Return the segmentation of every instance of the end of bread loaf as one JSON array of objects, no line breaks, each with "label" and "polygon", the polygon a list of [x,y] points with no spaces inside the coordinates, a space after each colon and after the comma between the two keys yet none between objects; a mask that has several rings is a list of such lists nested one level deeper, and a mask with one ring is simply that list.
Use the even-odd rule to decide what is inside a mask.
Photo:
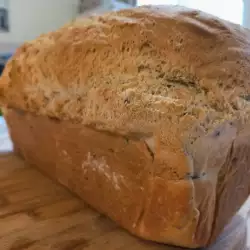
[{"label": "end of bread loaf", "polygon": [[[162,242],[191,247],[206,246],[219,233],[238,208],[225,193],[226,188],[232,190],[233,182],[239,183],[238,178],[247,167],[235,162],[232,158],[237,139],[250,123],[250,106],[249,95],[250,63],[249,58],[250,42],[250,31],[239,26],[199,11],[177,6],[143,6],[96,16],[78,19],[56,31],[41,36],[22,45],[8,63],[0,79],[0,103],[5,107],[26,112],[33,115],[32,121],[36,121],[36,116],[56,119],[70,130],[72,124],[86,128],[112,137],[127,138],[142,155],[140,159],[149,169],[146,176],[147,182],[144,195],[132,224],[125,224],[122,214],[114,215],[110,208],[105,209],[105,213],[121,223],[126,228],[141,237]],[[230,207],[224,218],[220,199]],[[235,149],[244,151],[243,156],[248,152],[248,144]],[[233,166],[237,167],[236,174],[231,180],[227,180],[227,176],[234,173]],[[243,202],[247,195],[245,187],[239,203]],[[96,203],[96,207],[102,211],[101,205]]]}]

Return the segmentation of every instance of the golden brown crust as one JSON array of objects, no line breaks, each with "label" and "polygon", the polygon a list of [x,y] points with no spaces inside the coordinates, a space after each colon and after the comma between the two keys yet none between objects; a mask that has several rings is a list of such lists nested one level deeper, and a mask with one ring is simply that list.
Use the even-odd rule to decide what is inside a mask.
[{"label": "golden brown crust", "polygon": [[[95,17],[81,18],[56,31],[40,37],[33,41],[25,43],[16,53],[8,65],[1,79],[0,88],[0,94],[2,102],[10,106],[62,119],[77,120],[106,130],[123,131],[162,131],[161,140],[166,142],[173,140],[175,145],[178,137],[172,138],[169,134],[182,134],[198,123],[208,114],[213,117],[212,124],[203,124],[206,130],[218,120],[225,119],[229,116],[235,116],[240,106],[249,109],[248,105],[242,96],[249,93],[249,45],[250,32],[238,26],[200,12],[176,6],[147,6],[124,10]],[[171,126],[173,131],[168,131]]]},{"label": "golden brown crust", "polygon": [[[145,6],[77,20],[59,30],[40,37],[23,45],[9,62],[0,80],[0,101],[3,105],[42,115],[69,121],[104,134],[124,136],[138,142],[127,153],[118,157],[128,160],[115,166],[120,174],[126,170],[129,157],[135,162],[139,160],[145,164],[140,165],[141,171],[151,167],[142,179],[147,181],[145,198],[140,192],[140,184],[135,184],[137,191],[130,197],[141,197],[132,216],[138,226],[135,233],[145,238],[192,247],[205,244],[216,235],[231,217],[247,194],[246,191],[237,206],[231,206],[224,219],[217,223],[215,219],[221,211],[218,204],[230,204],[231,200],[222,195],[226,186],[221,176],[225,176],[231,171],[227,162],[237,137],[245,128],[249,122],[250,107],[249,92],[250,62],[249,58],[250,44],[250,32],[238,26],[200,12],[174,6]],[[161,204],[155,201],[162,195],[163,208],[169,208],[168,194],[176,184],[176,190],[183,190],[179,208],[175,203],[173,210],[180,212],[179,216],[160,208]],[[131,231],[131,220],[120,214],[115,217],[109,207],[105,212]],[[185,223],[187,232],[170,230],[160,218],[168,218],[177,228]],[[104,208],[92,200],[100,211]],[[132,151],[136,148],[140,152],[135,156]],[[228,188],[232,189],[234,185],[229,181]],[[136,173],[129,175],[132,179],[136,177]],[[190,211],[183,215],[183,210]],[[162,193],[158,189],[167,190]],[[41,155],[36,164],[40,163]],[[107,152],[102,156],[107,158]],[[213,225],[215,233],[211,232]],[[182,243],[177,242],[181,237]],[[95,164],[89,160],[91,165]]]}]

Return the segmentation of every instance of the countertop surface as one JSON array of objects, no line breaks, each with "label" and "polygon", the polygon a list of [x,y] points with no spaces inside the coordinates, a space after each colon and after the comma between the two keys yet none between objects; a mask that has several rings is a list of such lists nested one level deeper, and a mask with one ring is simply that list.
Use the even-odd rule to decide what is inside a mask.
[{"label": "countertop surface", "polygon": [[[0,229],[0,250],[60,250],[97,250],[101,249],[108,250],[180,250],[180,248],[176,248],[169,246],[150,243],[138,239],[130,235],[105,217],[99,214],[87,206],[84,202],[60,185],[54,182],[32,167],[26,165],[24,161],[12,153],[12,146],[4,120],[0,117]],[[247,216],[250,206],[248,200],[240,212],[226,229],[216,244],[206,250],[247,250],[246,244],[239,246],[239,242],[245,242],[247,235],[246,230],[247,220]]]}]

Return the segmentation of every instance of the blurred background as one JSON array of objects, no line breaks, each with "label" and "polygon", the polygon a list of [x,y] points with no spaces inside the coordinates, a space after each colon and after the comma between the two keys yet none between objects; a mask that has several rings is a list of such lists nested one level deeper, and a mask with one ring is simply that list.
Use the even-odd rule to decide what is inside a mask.
[{"label": "blurred background", "polygon": [[138,5],[153,4],[177,4],[201,10],[250,28],[250,0],[0,0],[0,71],[5,62],[14,51],[16,47],[25,41],[33,39],[42,33],[57,29],[64,24],[82,15],[88,15],[92,13],[101,13],[107,11],[120,9]]}]

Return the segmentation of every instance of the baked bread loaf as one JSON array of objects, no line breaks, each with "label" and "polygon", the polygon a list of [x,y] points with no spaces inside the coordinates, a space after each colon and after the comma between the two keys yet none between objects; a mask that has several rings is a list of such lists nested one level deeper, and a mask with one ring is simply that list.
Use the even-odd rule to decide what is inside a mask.
[{"label": "baked bread loaf", "polygon": [[248,197],[250,188],[250,121],[249,85],[250,73],[250,31],[239,26],[198,11],[176,6],[144,6],[76,20],[56,31],[42,36],[21,46],[7,65],[0,80],[0,100],[15,148],[29,163],[33,164],[79,195],[94,208],[106,215],[133,234],[149,240],[180,246],[193,248],[207,246],[214,241]]}]

